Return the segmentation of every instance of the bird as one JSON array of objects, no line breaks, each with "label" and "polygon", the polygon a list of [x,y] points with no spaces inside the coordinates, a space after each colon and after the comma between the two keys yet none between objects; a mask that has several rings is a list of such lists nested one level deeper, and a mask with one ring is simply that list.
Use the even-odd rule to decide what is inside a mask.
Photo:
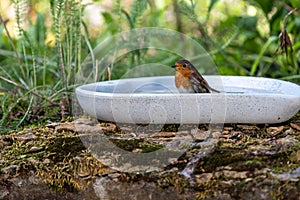
[{"label": "bird", "polygon": [[197,70],[192,63],[187,60],[182,59],[184,60],[178,60],[175,64],[175,65],[170,67],[177,69],[176,70],[175,79],[175,84],[180,94],[181,93],[209,93],[214,92],[219,93],[221,92],[217,90],[212,88]]}]

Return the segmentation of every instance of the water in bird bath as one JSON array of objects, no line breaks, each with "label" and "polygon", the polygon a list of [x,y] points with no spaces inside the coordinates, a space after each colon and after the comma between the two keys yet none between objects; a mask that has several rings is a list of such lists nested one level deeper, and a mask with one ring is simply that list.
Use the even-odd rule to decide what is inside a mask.
[{"label": "water in bird bath", "polygon": [[[147,84],[140,87],[133,91],[133,93],[136,93],[143,94],[141,93],[162,94],[177,93],[177,90],[172,90],[169,88],[162,86],[163,85],[152,83],[154,84]],[[263,94],[270,93],[270,94],[274,93],[274,91],[267,90],[265,89],[255,88],[237,87],[227,86],[229,87],[225,87],[223,91],[221,91],[221,95],[222,93],[222,92],[236,94],[234,93],[243,94]],[[277,93],[279,93],[280,92],[275,92]]]},{"label": "water in bird bath", "polygon": [[[178,91],[175,87],[168,87],[164,85],[156,83],[148,83],[137,86],[133,90],[128,87],[120,89],[121,88],[115,89],[114,88],[114,93],[124,93],[145,94],[167,94],[178,93]],[[264,94],[269,93],[271,94],[275,92],[270,90],[259,88],[244,87],[232,86],[225,86],[223,90],[220,90],[222,94],[222,92],[233,94],[237,93],[240,94]],[[95,91],[100,92],[104,92],[109,91],[107,90],[109,89],[100,87]],[[277,91],[276,91],[276,93],[282,93]]]},{"label": "water in bird bath", "polygon": [[225,87],[224,89],[226,93],[231,93],[235,94],[233,93],[244,94],[263,94],[270,93],[270,94],[274,93],[274,91],[268,90],[267,89],[255,88],[238,87],[228,86],[229,87]]},{"label": "water in bird bath", "polygon": [[[178,93],[178,91],[173,80],[169,80],[165,82],[161,81],[153,82],[138,82],[134,83],[127,81],[118,82],[112,81],[102,82],[101,84],[97,85],[95,91],[97,92],[104,93],[137,94],[171,94]],[[274,93],[279,94],[284,94],[284,92],[277,89],[276,90],[272,90],[268,88],[260,87],[253,85],[253,87],[243,84],[244,85],[238,85],[226,84],[226,81],[222,88],[213,85],[211,86],[220,91],[221,91],[221,94],[225,92],[225,93],[234,94],[270,94]]]},{"label": "water in bird bath", "polygon": [[137,88],[137,89],[132,92],[135,93],[143,93],[160,94],[164,94],[175,93],[174,88],[171,90],[170,88],[163,86],[165,85],[154,83],[148,83],[150,84],[145,84]]}]

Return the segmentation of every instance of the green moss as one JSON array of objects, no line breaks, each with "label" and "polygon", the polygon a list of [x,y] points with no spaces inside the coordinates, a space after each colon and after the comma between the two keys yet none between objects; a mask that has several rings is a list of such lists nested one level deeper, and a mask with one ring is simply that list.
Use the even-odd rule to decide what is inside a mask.
[{"label": "green moss", "polygon": [[[253,188],[257,188],[261,189],[268,188],[274,197],[286,198],[287,194],[299,189],[299,182],[282,182],[269,175],[269,173],[262,170],[256,176],[256,170],[266,168],[275,172],[287,172],[299,167],[300,147],[300,142],[289,142],[287,137],[287,145],[276,142],[277,139],[285,139],[288,134],[284,131],[290,128],[288,122],[282,132],[273,137],[268,134],[265,127],[254,126],[253,130],[244,129],[240,126],[232,127],[232,132],[228,131],[221,136],[212,154],[208,155],[199,162],[193,175],[198,178],[204,173],[211,172],[212,176],[202,183],[196,182],[195,186],[190,185],[191,181],[178,173],[184,168],[191,157],[195,155],[200,147],[189,148],[186,154],[170,165],[165,168],[163,172],[157,172],[134,174],[119,172],[121,174],[118,181],[136,182],[142,180],[158,184],[162,189],[172,187],[181,192],[190,190],[197,194],[197,199],[213,198],[218,196],[218,192],[230,194],[232,198],[238,199],[242,193],[245,193]],[[0,168],[12,165],[18,165],[18,170],[22,169],[23,171],[34,170],[38,176],[42,177],[45,183],[55,190],[65,188],[71,191],[80,190],[85,188],[89,184],[93,177],[108,173],[107,168],[100,163],[97,159],[92,158],[81,141],[81,138],[75,133],[71,131],[67,131],[55,132],[55,128],[34,126],[29,128],[10,133],[4,142],[3,150],[5,153],[2,158],[5,161],[0,163]],[[113,136],[119,136],[114,139],[108,139],[116,146],[127,151],[134,151],[142,153],[153,152],[164,147],[164,145],[156,143],[160,137],[155,137],[155,142],[142,139],[121,137],[115,128],[116,132],[112,132]],[[18,141],[15,136],[25,134],[31,132],[37,137],[33,140],[25,141]],[[40,146],[45,148],[39,152],[29,152],[29,149],[34,146]],[[299,140],[300,132],[294,129],[290,134],[294,139]],[[132,163],[136,161],[128,160],[122,160],[123,164],[125,162]],[[50,159],[52,163],[42,163],[46,159]],[[224,167],[229,174],[221,174]],[[236,171],[242,176],[235,176]],[[105,141],[98,140],[106,145]],[[108,144],[107,150],[112,145]],[[137,163],[142,166],[143,163]],[[175,172],[170,170],[176,169]]]},{"label": "green moss", "polygon": [[141,147],[143,151],[141,152],[143,153],[147,153],[151,152],[156,151],[164,147],[163,145],[155,144],[148,143],[144,143]]},{"label": "green moss", "polygon": [[255,158],[251,160],[250,159],[235,163],[232,167],[233,170],[240,171],[253,171],[257,169],[261,169],[261,168],[265,167],[261,160],[259,158]]},{"label": "green moss", "polygon": [[137,148],[140,148],[141,145],[140,145],[143,141],[144,140],[134,139],[125,140],[113,139],[109,139],[113,144],[122,149],[127,151],[131,151]]},{"label": "green moss", "polygon": [[48,141],[47,150],[46,148],[47,151],[52,153],[51,159],[52,159],[57,162],[60,161],[62,161],[65,157],[67,154],[75,155],[79,152],[87,148],[83,145],[83,144],[78,136],[74,135],[72,136],[54,137]]},{"label": "green moss", "polygon": [[124,140],[114,139],[110,139],[111,142],[118,147],[124,150],[128,151],[132,151],[135,149],[141,149],[141,152],[144,153],[152,152],[157,150],[163,148],[163,145],[147,142],[141,139],[132,139]]},{"label": "green moss", "polygon": [[213,154],[212,154],[204,160],[203,165],[200,167],[203,168],[206,172],[210,172],[216,169],[217,167],[229,165],[233,165],[233,166],[242,161],[246,161],[249,157],[250,156],[246,155],[240,151],[235,149],[218,147],[214,152]]},{"label": "green moss", "polygon": [[165,124],[161,129],[161,131],[166,132],[178,132],[178,130],[180,126],[180,124]]}]

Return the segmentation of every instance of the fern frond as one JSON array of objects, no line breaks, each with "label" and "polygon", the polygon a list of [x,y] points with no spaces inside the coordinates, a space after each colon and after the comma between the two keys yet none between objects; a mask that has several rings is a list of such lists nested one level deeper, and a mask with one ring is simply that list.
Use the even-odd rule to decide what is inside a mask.
[{"label": "fern frond", "polygon": [[22,35],[24,28],[25,21],[27,18],[27,14],[29,6],[27,0],[14,0],[13,2],[14,6],[16,19],[17,25],[17,31],[20,37]]},{"label": "fern frond", "polygon": [[146,10],[147,6],[147,0],[135,0],[132,5],[131,8],[130,16],[131,18],[132,23],[135,24],[140,25],[141,23],[141,17],[145,10]]}]

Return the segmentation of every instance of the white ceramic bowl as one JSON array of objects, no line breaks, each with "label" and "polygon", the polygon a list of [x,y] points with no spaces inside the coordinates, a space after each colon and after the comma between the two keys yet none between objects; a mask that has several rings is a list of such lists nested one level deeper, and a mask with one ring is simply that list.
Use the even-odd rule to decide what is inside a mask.
[{"label": "white ceramic bowl", "polygon": [[162,76],[160,77],[146,77],[99,82],[80,86],[76,90],[76,95],[80,105],[87,114],[104,121],[113,121],[121,123],[152,123],[156,124],[175,123],[188,124],[211,123],[216,124],[221,123],[279,123],[288,120],[300,110],[300,86],[289,82],[274,79],[253,77],[229,76],[203,76],[213,88],[224,91],[220,93],[190,94],[179,94],[175,86],[173,76]]}]

